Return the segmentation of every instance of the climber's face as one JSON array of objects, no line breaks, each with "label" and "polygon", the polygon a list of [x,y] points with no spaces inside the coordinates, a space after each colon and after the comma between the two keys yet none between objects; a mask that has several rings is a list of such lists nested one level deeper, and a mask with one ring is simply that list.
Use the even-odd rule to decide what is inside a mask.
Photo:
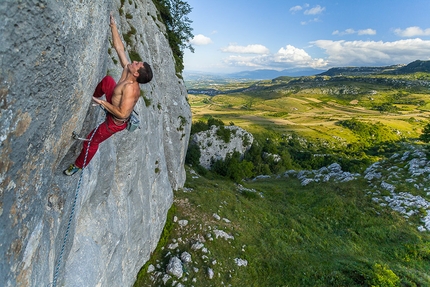
[{"label": "climber's face", "polygon": [[133,74],[137,72],[140,68],[144,67],[144,66],[143,62],[140,62],[134,61],[130,63],[129,62],[128,67],[129,71]]}]

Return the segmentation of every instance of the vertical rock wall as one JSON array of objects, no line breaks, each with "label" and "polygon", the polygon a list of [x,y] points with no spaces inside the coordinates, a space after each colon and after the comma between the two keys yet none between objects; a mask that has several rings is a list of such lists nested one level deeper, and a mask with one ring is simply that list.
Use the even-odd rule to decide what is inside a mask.
[{"label": "vertical rock wall", "polygon": [[[191,111],[186,99],[186,90],[182,80],[175,75],[174,59],[166,38],[163,24],[158,21],[156,9],[151,0],[104,1],[100,0],[37,1],[1,0],[0,5],[0,153],[0,282],[5,286],[49,286],[58,266],[57,286],[131,286],[140,267],[145,263],[156,246],[173,199],[172,190],[182,187],[185,181],[184,162],[191,122]],[[61,173],[77,157],[82,145],[71,138],[72,130],[84,136],[105,118],[100,109],[91,105],[92,92],[99,81],[108,73],[118,80],[122,69],[110,42],[109,14],[112,10],[121,34],[128,35],[126,50],[135,52],[152,66],[155,78],[148,84],[141,86],[143,96],[136,106],[141,122],[141,128],[132,133],[125,131],[116,134],[101,145],[99,151],[83,174],[74,215],[60,265],[57,264],[79,180],[79,174],[68,178]]]}]

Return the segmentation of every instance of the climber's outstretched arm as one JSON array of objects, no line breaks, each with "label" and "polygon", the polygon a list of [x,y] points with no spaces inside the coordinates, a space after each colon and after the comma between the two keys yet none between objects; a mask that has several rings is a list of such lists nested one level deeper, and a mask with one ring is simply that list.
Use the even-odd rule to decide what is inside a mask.
[{"label": "climber's outstretched arm", "polygon": [[124,45],[121,40],[115,21],[112,14],[110,14],[110,24],[114,48],[116,51],[120,60],[121,64],[123,68],[129,63],[129,61],[126,56],[125,52]]}]

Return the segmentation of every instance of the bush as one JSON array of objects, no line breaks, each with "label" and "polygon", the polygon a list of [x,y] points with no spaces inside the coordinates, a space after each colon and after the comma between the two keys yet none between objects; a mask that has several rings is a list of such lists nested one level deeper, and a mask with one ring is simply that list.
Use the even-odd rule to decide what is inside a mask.
[{"label": "bush", "polygon": [[198,133],[202,131],[204,131],[208,130],[207,122],[206,124],[203,120],[198,120],[200,121],[194,122],[192,123],[191,130],[191,135]]},{"label": "bush", "polygon": [[211,168],[212,171],[218,174],[229,178],[237,182],[241,181],[241,180],[246,178],[250,178],[253,174],[254,165],[250,162],[246,160],[240,161],[240,153],[235,152],[232,154],[228,154],[224,160],[219,160],[212,163]]},{"label": "bush", "polygon": [[193,166],[197,166],[200,165],[200,162],[199,162],[201,154],[200,148],[195,144],[191,144],[188,146],[187,155],[186,153],[185,163]]},{"label": "bush", "polygon": [[423,141],[423,142],[430,143],[430,123],[428,123],[424,128],[422,133],[419,138],[419,139]]},{"label": "bush", "polygon": [[224,122],[222,120],[211,117],[210,117],[207,122],[207,124],[209,130],[212,125],[219,126],[225,126]]},{"label": "bush", "polygon": [[191,135],[202,131],[206,131],[210,129],[212,125],[214,125],[220,127],[224,127],[225,125],[223,121],[222,120],[211,117],[206,122],[202,120],[198,120],[198,121],[192,123],[191,130]]},{"label": "bush", "polygon": [[374,276],[371,281],[371,286],[386,287],[393,287],[400,286],[400,280],[398,276],[392,271],[387,267],[379,264],[375,264],[373,269],[374,275]]},{"label": "bush", "polygon": [[216,130],[216,135],[217,135],[219,139],[223,140],[225,143],[229,143],[231,138],[231,130],[227,129],[223,126],[219,126],[217,132]]}]

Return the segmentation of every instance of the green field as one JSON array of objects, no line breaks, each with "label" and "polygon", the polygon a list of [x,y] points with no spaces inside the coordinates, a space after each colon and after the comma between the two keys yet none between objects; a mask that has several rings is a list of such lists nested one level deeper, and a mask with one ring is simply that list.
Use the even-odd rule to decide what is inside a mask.
[{"label": "green field", "polygon": [[[206,119],[211,116],[222,120],[226,123],[232,122],[254,134],[257,134],[265,130],[274,131],[281,134],[294,132],[311,139],[319,138],[329,141],[345,141],[351,144],[356,140],[349,130],[335,125],[340,120],[355,118],[365,122],[372,123],[380,122],[400,134],[405,138],[413,138],[418,136],[424,124],[428,121],[430,114],[430,92],[428,88],[412,89],[408,91],[407,87],[394,88],[375,84],[364,84],[360,82],[338,83],[334,82],[324,87],[313,87],[309,83],[304,88],[296,85],[284,86],[264,80],[263,84],[249,83],[255,87],[248,92],[231,93],[213,96],[199,95],[189,95],[189,102],[192,108],[193,120]],[[231,90],[236,88],[232,85]]]}]

